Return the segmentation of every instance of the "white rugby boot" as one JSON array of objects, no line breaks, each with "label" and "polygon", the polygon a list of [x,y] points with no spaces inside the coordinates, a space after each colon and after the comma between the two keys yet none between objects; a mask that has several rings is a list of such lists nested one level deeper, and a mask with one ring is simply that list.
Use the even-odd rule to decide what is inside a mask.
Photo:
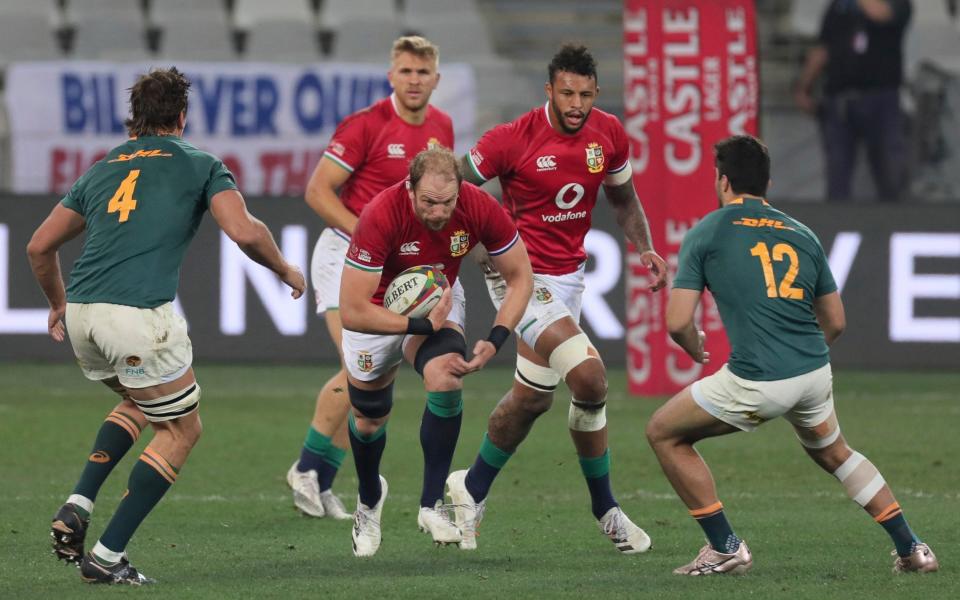
[{"label": "white rugby boot", "polygon": [[374,507],[368,507],[361,502],[358,495],[357,508],[354,514],[354,525],[352,529],[353,552],[356,557],[366,557],[373,556],[379,548],[382,540],[381,527],[381,516],[384,503],[387,496],[388,488],[386,480],[381,474],[380,478],[381,486],[381,496]]},{"label": "white rugby boot", "polygon": [[893,573],[916,572],[921,573],[934,572],[939,569],[939,564],[937,558],[927,544],[923,543],[916,543],[910,555],[906,557],[897,556],[895,549],[892,554],[896,556],[893,569]]},{"label": "white rugby boot", "polygon": [[353,513],[346,510],[344,503],[337,495],[333,493],[332,488],[319,493],[319,498],[325,514],[325,516],[338,520],[346,520],[353,519]]},{"label": "white rugby boot", "polygon": [[294,504],[296,508],[306,515],[319,518],[324,517],[326,513],[325,507],[322,501],[316,471],[310,470],[303,472],[298,471],[297,466],[300,460],[296,460],[287,472],[287,482],[292,490]]},{"label": "white rugby boot", "polygon": [[709,543],[704,546],[693,561],[674,570],[673,574],[692,576],[701,576],[717,574],[730,574],[734,575],[746,573],[752,566],[752,554],[744,541],[742,539],[735,553],[721,553],[713,549]]},{"label": "white rugby boot", "polygon": [[626,554],[633,554],[645,552],[651,547],[651,540],[645,531],[631,521],[619,506],[615,506],[605,513],[598,522],[601,530],[613,543],[620,552]]},{"label": "white rugby boot", "polygon": [[455,524],[460,530],[462,539],[460,545],[461,550],[473,550],[477,548],[476,536],[479,525],[482,519],[485,507],[485,500],[477,503],[466,489],[465,482],[467,470],[459,470],[451,473],[448,477],[446,483],[451,502],[454,506]]},{"label": "white rugby boot", "polygon": [[460,544],[462,540],[461,530],[450,520],[449,507],[442,504],[442,500],[438,499],[434,507],[420,507],[417,519],[418,528],[425,533],[430,533],[436,545]]}]

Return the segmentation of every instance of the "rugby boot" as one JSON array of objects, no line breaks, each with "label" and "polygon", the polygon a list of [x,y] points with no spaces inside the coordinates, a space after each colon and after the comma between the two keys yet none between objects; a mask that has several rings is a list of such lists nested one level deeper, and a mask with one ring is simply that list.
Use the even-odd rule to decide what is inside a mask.
[{"label": "rugby boot", "polygon": [[430,533],[436,545],[460,544],[462,540],[461,530],[451,521],[449,512],[450,505],[443,505],[442,501],[438,499],[434,507],[420,507],[417,520],[418,528],[425,533]]},{"label": "rugby boot", "polygon": [[717,552],[708,544],[702,548],[695,559],[690,563],[674,570],[673,574],[696,576],[719,574],[743,574],[752,567],[752,555],[745,542],[741,540],[740,545],[736,552],[729,554]]},{"label": "rugby boot", "polygon": [[326,516],[325,507],[321,499],[316,470],[309,470],[301,473],[297,468],[299,460],[294,462],[288,471],[286,476],[287,482],[292,490],[294,506],[305,515],[318,518]]},{"label": "rugby boot", "polygon": [[477,503],[466,488],[465,481],[467,470],[459,470],[451,473],[448,477],[446,483],[451,502],[454,506],[455,524],[461,533],[460,549],[465,550],[473,550],[477,548],[476,538],[478,534],[477,530],[482,519],[485,507],[485,500]]},{"label": "rugby boot", "polygon": [[348,520],[353,519],[353,513],[348,511],[340,498],[332,492],[329,488],[328,490],[320,492],[319,497],[324,510],[325,516],[338,520]]},{"label": "rugby boot", "polygon": [[117,563],[109,567],[101,565],[93,558],[92,553],[87,553],[83,558],[80,567],[80,572],[82,580],[87,583],[100,584],[115,584],[137,586],[156,583],[156,581],[141,574],[129,562],[125,556]]},{"label": "rugby boot", "polygon": [[[939,567],[938,560],[927,544],[923,543],[916,543],[910,555],[906,557],[897,556],[894,563],[893,572],[898,573],[912,572],[925,573],[938,571]],[[895,549],[892,554],[896,555]]]},{"label": "rugby boot", "polygon": [[59,508],[52,521],[51,530],[51,535],[53,542],[53,554],[60,560],[79,566],[84,554],[84,542],[90,518],[83,519],[79,514],[75,505],[70,503],[66,503]]},{"label": "rugby boot", "polygon": [[606,512],[598,522],[601,530],[613,543],[620,552],[626,554],[633,554],[645,552],[651,547],[651,540],[644,530],[633,523],[622,510],[619,506],[615,506]]},{"label": "rugby boot", "polygon": [[381,474],[380,478],[381,486],[381,495],[375,506],[369,507],[363,504],[358,495],[357,508],[354,514],[354,525],[352,529],[353,552],[356,557],[366,557],[373,556],[378,550],[382,541],[381,524],[381,518],[384,502],[387,496],[388,488],[386,479]]}]

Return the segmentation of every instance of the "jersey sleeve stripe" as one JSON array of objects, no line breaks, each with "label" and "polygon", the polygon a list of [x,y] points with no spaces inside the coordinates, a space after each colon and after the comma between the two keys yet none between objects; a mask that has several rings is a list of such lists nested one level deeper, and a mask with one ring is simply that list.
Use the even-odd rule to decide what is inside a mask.
[{"label": "jersey sleeve stripe", "polygon": [[369,272],[382,272],[383,268],[382,266],[377,267],[367,266],[354,261],[349,258],[345,258],[345,264],[362,271]]},{"label": "jersey sleeve stripe", "polygon": [[495,250],[488,250],[488,254],[491,256],[497,256],[504,253],[514,246],[519,239],[519,233],[516,233],[509,243],[499,249]]},{"label": "jersey sleeve stripe", "polygon": [[608,174],[613,174],[618,173],[629,166],[629,159],[628,159],[619,167],[615,169],[612,169],[608,170]]},{"label": "jersey sleeve stripe", "polygon": [[340,158],[328,151],[325,151],[323,156],[329,159],[340,166],[350,173],[354,173],[354,168]]},{"label": "jersey sleeve stripe", "polygon": [[473,172],[478,178],[484,182],[489,180],[481,174],[478,168],[474,162],[472,155],[468,151],[467,156],[468,162]]},{"label": "jersey sleeve stripe", "polygon": [[604,178],[603,183],[609,186],[618,186],[630,181],[632,174],[632,168],[628,159],[623,165],[618,168],[613,170],[609,170]]}]

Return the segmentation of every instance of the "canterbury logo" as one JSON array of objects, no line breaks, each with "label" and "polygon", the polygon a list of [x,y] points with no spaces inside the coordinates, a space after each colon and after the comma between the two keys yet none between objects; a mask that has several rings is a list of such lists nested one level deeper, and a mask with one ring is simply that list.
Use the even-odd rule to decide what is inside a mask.
[{"label": "canterbury logo", "polygon": [[414,241],[405,243],[400,246],[400,255],[412,255],[419,254],[420,250],[419,245],[420,241]]},{"label": "canterbury logo", "polygon": [[389,157],[394,158],[405,158],[405,153],[404,144],[400,143],[390,144],[387,147],[387,152]]},{"label": "canterbury logo", "polygon": [[103,451],[99,450],[92,453],[89,457],[89,461],[101,464],[107,463],[111,460],[109,455]]},{"label": "canterbury logo", "polygon": [[544,155],[546,156],[541,156],[536,159],[536,163],[539,171],[551,170],[555,170],[557,168],[556,155]]},{"label": "canterbury logo", "polygon": [[162,153],[162,151],[157,149],[158,150],[138,150],[131,154],[120,154],[117,158],[107,161],[110,163],[128,161],[138,158],[167,157],[171,157],[173,155],[169,153]]}]

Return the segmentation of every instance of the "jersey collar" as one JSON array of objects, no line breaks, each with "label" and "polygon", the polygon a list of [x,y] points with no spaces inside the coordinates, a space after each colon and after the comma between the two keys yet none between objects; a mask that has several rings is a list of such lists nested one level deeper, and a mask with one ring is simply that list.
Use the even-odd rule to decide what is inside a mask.
[{"label": "jersey collar", "polygon": [[751,196],[741,196],[729,202],[726,206],[737,205],[743,205],[745,202],[745,200],[750,201],[757,201],[761,202],[763,206],[769,206],[769,204],[764,198]]}]

